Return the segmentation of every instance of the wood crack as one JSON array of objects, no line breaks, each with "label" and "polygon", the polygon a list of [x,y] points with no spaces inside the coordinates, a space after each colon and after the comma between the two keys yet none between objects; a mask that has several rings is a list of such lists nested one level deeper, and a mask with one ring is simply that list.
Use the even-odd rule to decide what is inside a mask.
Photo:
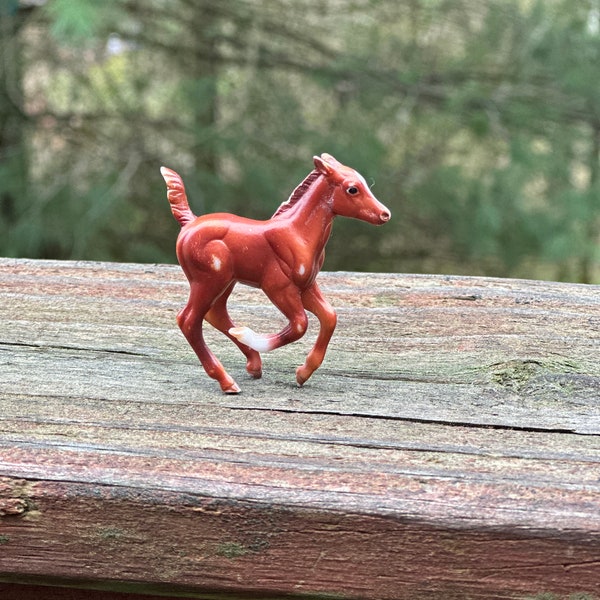
[{"label": "wood crack", "polygon": [[248,411],[263,411],[267,412],[341,416],[369,419],[397,421],[404,422],[466,428],[516,431],[532,433],[551,433],[587,436],[596,434],[590,434],[570,428],[538,427],[462,421],[452,421],[437,419],[428,419],[403,416],[385,415],[317,409],[313,410],[285,408],[280,407],[274,408],[268,407],[227,405],[231,410]]},{"label": "wood crack", "polygon": [[147,357],[147,354],[139,352],[128,350],[109,348],[96,348],[85,346],[47,343],[43,342],[18,342],[0,341],[0,350],[2,350],[4,346],[8,347],[7,350],[12,347],[17,347],[38,349],[45,350],[65,350],[70,351],[102,353]]}]

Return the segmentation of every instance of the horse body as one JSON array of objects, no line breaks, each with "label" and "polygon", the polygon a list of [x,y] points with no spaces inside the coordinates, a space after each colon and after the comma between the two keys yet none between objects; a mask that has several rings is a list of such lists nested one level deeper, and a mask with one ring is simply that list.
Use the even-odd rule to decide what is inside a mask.
[{"label": "horse body", "polygon": [[[218,380],[224,393],[238,393],[240,389],[205,343],[202,334],[202,321],[206,320],[234,341],[247,358],[247,370],[254,378],[262,375],[260,352],[269,351],[298,339],[305,333],[308,324],[306,310],[315,314],[320,324],[320,331],[316,342],[305,362],[296,372],[296,380],[301,386],[321,364],[336,323],[335,311],[323,297],[315,280],[324,261],[324,249],[330,235],[333,219],[337,214],[358,218],[374,224],[384,224],[390,217],[390,213],[371,193],[363,178],[355,171],[326,154],[314,158],[316,168],[268,221],[258,221],[224,213],[195,217],[189,209],[182,181],[176,173],[165,168],[161,170],[166,181],[173,214],[182,225],[177,244],[177,257],[190,283],[190,299],[178,316],[178,324],[209,375]],[[276,334],[261,336],[246,327],[236,327],[229,316],[226,306],[227,299],[237,282],[260,288],[288,319],[288,325]]]},{"label": "horse body", "polygon": [[261,287],[265,266],[273,257],[269,256],[270,247],[262,232],[262,222],[223,213],[199,217],[181,230],[177,243],[177,253],[178,259],[190,282],[209,279],[220,280],[229,283],[232,279],[256,287]]}]

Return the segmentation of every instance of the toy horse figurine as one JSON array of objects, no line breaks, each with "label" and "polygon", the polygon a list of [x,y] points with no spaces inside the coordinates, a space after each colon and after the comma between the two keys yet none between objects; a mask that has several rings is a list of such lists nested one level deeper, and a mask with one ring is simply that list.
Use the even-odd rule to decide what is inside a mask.
[{"label": "toy horse figurine", "polygon": [[[303,364],[296,371],[297,384],[302,385],[321,364],[336,324],[336,313],[322,295],[316,280],[324,259],[324,248],[330,235],[333,218],[337,215],[352,217],[377,225],[385,224],[391,217],[390,211],[374,197],[363,177],[328,154],[313,157],[315,168],[268,221],[259,221],[222,213],[212,214],[196,217],[190,210],[182,180],[176,172],[162,166],[161,171],[167,185],[167,195],[173,214],[182,226],[176,246],[178,260],[190,283],[189,301],[177,316],[178,324],[209,376],[217,380],[225,393],[237,394],[241,390],[204,342],[202,328],[204,319],[233,341],[247,358],[246,370],[254,379],[262,376],[261,352],[270,351],[297,340],[304,335],[308,324],[306,309],[314,314],[320,322],[320,330],[315,344]],[[237,282],[260,288],[290,322],[279,333],[263,336],[246,327],[236,327],[227,311],[227,300]]]}]

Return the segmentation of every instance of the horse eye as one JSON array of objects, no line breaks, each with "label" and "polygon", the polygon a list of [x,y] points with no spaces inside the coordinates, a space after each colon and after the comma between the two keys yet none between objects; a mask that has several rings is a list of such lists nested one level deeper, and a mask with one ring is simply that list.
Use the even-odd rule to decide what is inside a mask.
[{"label": "horse eye", "polygon": [[348,194],[352,195],[356,195],[358,192],[358,188],[354,186],[350,186],[346,191]]}]

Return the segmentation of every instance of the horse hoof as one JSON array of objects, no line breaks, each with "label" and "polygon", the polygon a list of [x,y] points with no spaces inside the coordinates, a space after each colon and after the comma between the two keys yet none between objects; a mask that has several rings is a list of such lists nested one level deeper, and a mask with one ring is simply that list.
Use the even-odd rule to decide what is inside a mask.
[{"label": "horse hoof", "polygon": [[304,366],[301,366],[296,369],[296,380],[299,387],[301,387],[309,378],[311,374],[312,373],[307,373],[306,368],[305,370]]},{"label": "horse hoof", "polygon": [[247,371],[252,378],[255,379],[260,379],[262,376],[262,369],[259,368],[258,370],[251,369],[247,369]]},{"label": "horse hoof", "polygon": [[234,382],[232,384],[228,386],[222,387],[222,391],[227,394],[237,394],[241,392],[241,388]]},{"label": "horse hoof", "polygon": [[254,357],[250,358],[247,362],[246,366],[246,370],[251,377],[255,379],[258,379],[262,377],[262,362],[259,355],[257,353]]}]

